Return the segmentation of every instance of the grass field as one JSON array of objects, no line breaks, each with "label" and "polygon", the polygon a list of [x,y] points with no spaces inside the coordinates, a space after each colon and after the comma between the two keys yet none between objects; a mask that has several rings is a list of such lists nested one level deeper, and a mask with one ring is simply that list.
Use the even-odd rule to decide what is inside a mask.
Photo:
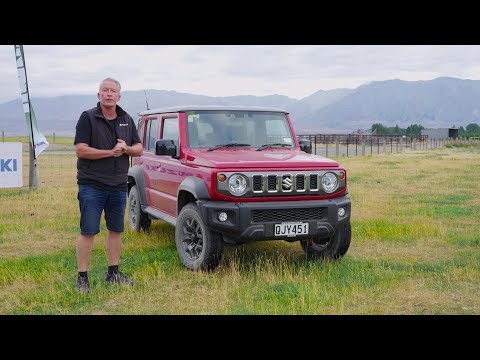
[{"label": "grass field", "polygon": [[[87,295],[77,293],[74,289],[77,274],[75,249],[79,228],[79,217],[76,181],[75,155],[42,155],[38,158],[39,176],[39,190],[0,189],[0,314],[480,314],[480,147],[458,147],[359,157],[335,158],[347,169],[352,207],[352,244],[345,257],[337,262],[307,261],[299,244],[280,241],[259,242],[238,247],[227,247],[221,264],[214,273],[190,272],[182,266],[176,253],[173,226],[159,221],[153,222],[151,234],[125,232],[120,268],[138,282],[134,288],[119,286],[107,287],[103,282],[106,265],[105,239],[106,233],[104,221],[94,247],[89,270],[93,291]],[[24,177],[28,183],[28,157],[24,157]]]}]

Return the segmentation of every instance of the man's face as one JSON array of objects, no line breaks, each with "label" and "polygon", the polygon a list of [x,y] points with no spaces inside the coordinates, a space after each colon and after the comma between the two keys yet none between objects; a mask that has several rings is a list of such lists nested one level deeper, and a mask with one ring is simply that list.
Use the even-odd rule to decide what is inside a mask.
[{"label": "man's face", "polygon": [[118,90],[118,87],[116,83],[111,81],[104,81],[101,86],[98,94],[98,98],[100,102],[104,107],[109,108],[115,107],[121,96]]}]

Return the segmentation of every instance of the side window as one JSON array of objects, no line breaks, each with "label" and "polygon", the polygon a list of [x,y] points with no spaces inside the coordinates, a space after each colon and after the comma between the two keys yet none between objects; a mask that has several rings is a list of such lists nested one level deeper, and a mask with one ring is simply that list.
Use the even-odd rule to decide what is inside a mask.
[{"label": "side window", "polygon": [[151,119],[147,121],[146,144],[145,150],[149,151],[150,152],[155,152],[155,146],[157,138],[158,129],[158,125],[159,123],[158,119]]},{"label": "side window", "polygon": [[166,118],[165,120],[164,118],[163,129],[163,133],[162,139],[169,139],[178,141],[179,135],[178,122],[178,118]]},{"label": "side window", "polygon": [[179,125],[178,118],[165,118],[163,122],[163,126],[162,139],[166,139],[173,140],[174,143],[177,149],[177,156],[179,153]]}]

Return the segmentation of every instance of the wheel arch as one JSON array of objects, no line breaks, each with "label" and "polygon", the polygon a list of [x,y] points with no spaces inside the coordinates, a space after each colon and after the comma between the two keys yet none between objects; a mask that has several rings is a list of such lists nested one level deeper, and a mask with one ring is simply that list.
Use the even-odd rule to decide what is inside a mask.
[{"label": "wheel arch", "polygon": [[205,183],[202,179],[196,177],[190,176],[184,179],[180,185],[177,191],[177,217],[180,212],[184,206],[190,203],[196,203],[197,200],[209,200],[210,198],[207,187]]},{"label": "wheel arch", "polygon": [[136,184],[138,191],[140,199],[140,203],[142,208],[143,209],[148,206],[146,195],[146,188],[143,170],[140,166],[136,165],[129,169],[128,174],[128,189],[127,196],[130,192],[131,188]]}]

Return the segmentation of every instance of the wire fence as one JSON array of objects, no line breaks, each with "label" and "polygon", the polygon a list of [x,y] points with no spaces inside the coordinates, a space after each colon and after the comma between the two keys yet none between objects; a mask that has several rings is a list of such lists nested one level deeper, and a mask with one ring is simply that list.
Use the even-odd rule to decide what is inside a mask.
[{"label": "wire fence", "polygon": [[310,140],[312,145],[312,154],[328,157],[351,156],[361,156],[382,154],[389,153],[399,153],[406,150],[416,150],[441,148],[458,141],[467,144],[480,143],[480,139],[474,138],[441,138],[439,139],[429,138],[425,135],[416,136],[386,135],[366,135],[344,134],[319,134],[313,135],[309,134],[305,135],[297,135],[298,140]]}]

